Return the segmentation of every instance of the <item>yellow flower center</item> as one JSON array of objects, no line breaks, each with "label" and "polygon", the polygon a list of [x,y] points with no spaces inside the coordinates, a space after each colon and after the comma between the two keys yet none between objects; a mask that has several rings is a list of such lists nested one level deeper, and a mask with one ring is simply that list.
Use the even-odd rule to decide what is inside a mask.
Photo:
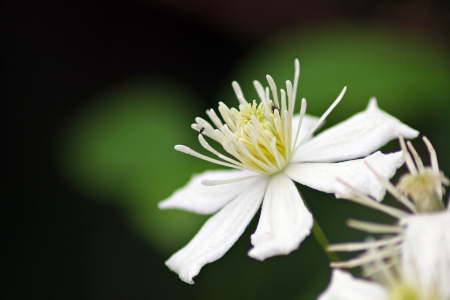
[{"label": "yellow flower center", "polygon": [[426,295],[420,292],[417,288],[412,285],[408,283],[403,282],[399,282],[392,286],[389,290],[389,295],[388,299],[391,300],[441,300],[440,297],[433,293]]},{"label": "yellow flower center", "polygon": [[[235,122],[236,128],[234,132],[235,138],[245,147],[246,151],[238,148],[235,150],[244,154],[248,158],[245,162],[249,167],[259,170],[263,172],[278,171],[284,168],[288,162],[288,155],[289,151],[286,146],[286,124],[281,120],[280,111],[276,105],[270,101],[268,104],[260,103],[258,106],[255,100],[252,104],[248,103],[239,105],[240,110],[233,109],[231,110],[235,118]],[[240,161],[244,163],[244,159]]]},{"label": "yellow flower center", "polygon": [[[237,96],[240,103],[239,109],[229,108],[223,103],[219,103],[220,118],[213,109],[206,111],[216,128],[206,121],[200,118],[196,118],[196,123],[191,126],[200,132],[199,140],[203,147],[217,156],[224,161],[213,160],[204,156],[194,154],[204,159],[226,166],[257,172],[264,175],[272,175],[284,169],[288,164],[291,158],[293,150],[292,135],[292,122],[295,98],[293,87],[289,80],[286,84],[286,91],[282,89],[278,91],[273,80],[269,77],[269,83],[273,93],[269,95],[269,89],[256,88],[261,99],[259,103],[255,100],[249,103],[245,100],[238,84],[233,84]],[[224,155],[210,146],[202,135],[207,136],[221,145],[228,155]],[[180,147],[179,151],[194,153],[188,149]],[[300,115],[305,115],[303,110]],[[271,95],[274,100],[270,99]]]},{"label": "yellow flower center", "polygon": [[415,289],[411,286],[407,284],[402,283],[396,285],[390,289],[389,294],[389,300],[422,300],[416,289]]}]

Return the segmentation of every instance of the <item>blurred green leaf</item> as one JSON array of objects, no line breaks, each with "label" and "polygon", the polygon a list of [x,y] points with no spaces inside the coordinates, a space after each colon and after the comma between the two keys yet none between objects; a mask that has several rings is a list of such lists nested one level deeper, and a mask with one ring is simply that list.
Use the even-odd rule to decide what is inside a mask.
[{"label": "blurred green leaf", "polygon": [[98,95],[92,100],[92,104],[79,111],[68,123],[61,142],[60,153],[62,170],[77,189],[96,199],[119,205],[125,209],[131,225],[142,235],[155,243],[156,248],[170,252],[182,245],[198,230],[206,217],[180,211],[160,211],[157,207],[157,203],[167,197],[175,190],[186,184],[193,172],[201,172],[212,165],[173,150],[175,144],[197,144],[196,134],[190,127],[195,114],[191,111],[189,103],[195,103],[195,97],[179,85],[150,81],[141,81],[115,87]]},{"label": "blurred green leaf", "polygon": [[[252,99],[257,96],[252,85],[253,78],[267,86],[266,74],[270,74],[281,88],[285,86],[285,80],[293,80],[295,58],[299,58],[301,69],[297,99],[304,97],[308,100],[308,114],[321,115],[336,98],[344,86],[348,87],[347,93],[341,102],[328,118],[329,122],[334,123],[365,108],[370,97],[376,96],[381,108],[405,121],[420,117],[444,117],[446,113],[447,99],[450,92],[450,58],[447,52],[434,45],[432,41],[415,37],[409,37],[404,33],[382,28],[362,28],[334,25],[333,27],[324,25],[316,28],[291,30],[266,41],[263,45],[254,49],[234,70],[232,80],[236,80],[241,84],[244,94]],[[228,100],[235,98],[228,84],[221,96],[221,100],[230,103],[236,103]]]}]

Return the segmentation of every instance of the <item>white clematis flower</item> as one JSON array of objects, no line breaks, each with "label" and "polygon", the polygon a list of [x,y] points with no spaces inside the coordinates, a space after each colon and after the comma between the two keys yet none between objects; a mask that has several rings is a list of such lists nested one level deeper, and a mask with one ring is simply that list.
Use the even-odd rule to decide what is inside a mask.
[{"label": "white clematis flower", "polygon": [[372,276],[378,278],[380,282],[371,281],[359,279],[344,271],[337,269],[333,270],[331,282],[328,287],[317,299],[322,300],[450,300],[450,210],[445,210],[435,213],[427,213],[410,216],[402,220],[401,224],[404,229],[404,241],[401,255],[394,269],[389,262],[385,262],[381,259],[372,263]]},{"label": "white clematis flower", "polygon": [[[312,215],[305,206],[292,180],[327,193],[344,193],[348,190],[334,179],[339,176],[373,197],[381,200],[386,190],[364,164],[364,160],[368,160],[381,175],[389,179],[404,162],[401,152],[386,155],[379,152],[369,155],[400,134],[407,138],[415,138],[419,133],[378,108],[375,99],[371,100],[366,110],[312,138],[313,134],[344,95],[345,89],[320,119],[305,115],[306,100],[302,98],[300,116],[294,116],[295,99],[300,65],[296,59],[294,85],[286,80],[286,90],[278,90],[272,78],[268,74],[267,79],[270,87],[264,88],[258,81],[254,82],[261,102],[247,102],[238,84],[233,81],[233,87],[240,103],[239,109],[229,108],[223,103],[219,103],[220,118],[213,109],[206,112],[214,125],[199,117],[191,127],[199,132],[199,141],[204,148],[220,159],[214,159],[203,155],[185,146],[177,145],[176,150],[237,170],[208,171],[194,176],[187,185],[159,204],[160,209],[179,208],[203,214],[217,213],[207,221],[194,238],[183,248],[170,257],[166,262],[167,266],[179,275],[182,280],[190,284],[204,265],[220,258],[237,240],[262,204],[261,216],[256,230],[250,239],[253,247],[248,254],[253,258],[261,260],[277,255],[287,254],[295,250],[310,232],[313,222]],[[225,150],[226,156],[210,146],[203,136],[208,137],[219,144]],[[368,155],[366,159],[357,159]]]},{"label": "white clematis flower", "polygon": [[[338,268],[350,268],[365,265],[381,259],[386,259],[400,255],[403,250],[405,238],[405,226],[408,222],[406,220],[425,214],[426,215],[447,210],[443,201],[444,187],[450,185],[450,180],[440,171],[436,152],[432,145],[426,137],[422,137],[430,153],[431,166],[425,166],[410,141],[406,143],[400,135],[399,140],[409,173],[403,175],[396,187],[375,171],[368,161],[368,166],[384,186],[407,210],[402,210],[385,204],[379,203],[347,183],[343,182],[352,191],[350,195],[340,195],[344,198],[375,209],[385,213],[397,219],[396,223],[391,225],[374,223],[355,220],[349,220],[348,226],[371,233],[381,234],[385,235],[376,241],[370,240],[362,242],[355,242],[336,244],[328,246],[328,251],[344,251],[348,252],[357,251],[364,251],[361,255],[348,261],[332,262],[330,266]],[[368,251],[375,247],[378,251]]]}]

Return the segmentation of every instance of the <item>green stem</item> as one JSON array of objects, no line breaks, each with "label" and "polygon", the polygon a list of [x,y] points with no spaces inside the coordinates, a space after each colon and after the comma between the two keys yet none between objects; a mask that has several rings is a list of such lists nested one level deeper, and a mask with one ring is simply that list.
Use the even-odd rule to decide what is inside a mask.
[{"label": "green stem", "polygon": [[340,261],[339,257],[335,252],[331,252],[327,250],[329,243],[329,242],[320,226],[319,225],[315,218],[314,217],[314,221],[312,230],[314,235],[316,239],[327,255],[331,261]]}]

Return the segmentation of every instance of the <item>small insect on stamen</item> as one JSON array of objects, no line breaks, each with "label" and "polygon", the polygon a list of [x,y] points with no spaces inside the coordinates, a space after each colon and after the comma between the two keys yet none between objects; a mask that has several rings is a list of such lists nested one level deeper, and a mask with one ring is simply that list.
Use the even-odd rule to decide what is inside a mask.
[{"label": "small insect on stamen", "polygon": [[280,114],[280,109],[279,108],[276,104],[272,103],[271,109],[273,114],[275,110],[279,110],[278,111]]},{"label": "small insect on stamen", "polygon": [[199,132],[201,135],[205,129],[205,127],[202,127]]}]

